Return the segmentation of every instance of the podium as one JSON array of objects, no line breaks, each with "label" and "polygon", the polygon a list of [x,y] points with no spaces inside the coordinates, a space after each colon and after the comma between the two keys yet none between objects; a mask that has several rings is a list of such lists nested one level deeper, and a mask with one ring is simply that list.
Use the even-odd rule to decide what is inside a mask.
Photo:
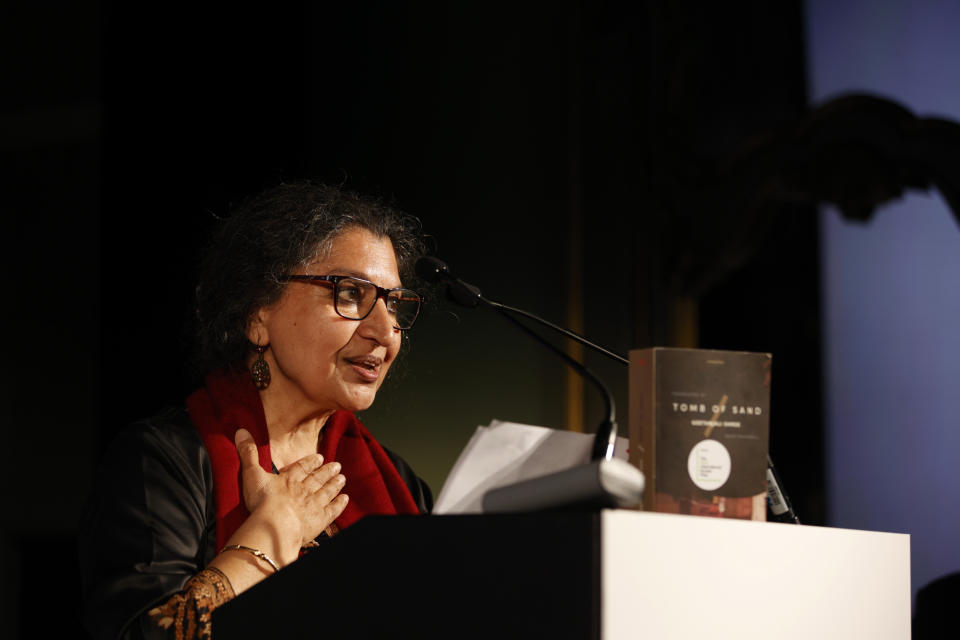
[{"label": "podium", "polygon": [[905,640],[910,637],[910,568],[908,535],[616,510],[593,513],[369,517],[213,612],[213,632],[218,640],[238,638],[480,638],[673,639],[736,638]]}]

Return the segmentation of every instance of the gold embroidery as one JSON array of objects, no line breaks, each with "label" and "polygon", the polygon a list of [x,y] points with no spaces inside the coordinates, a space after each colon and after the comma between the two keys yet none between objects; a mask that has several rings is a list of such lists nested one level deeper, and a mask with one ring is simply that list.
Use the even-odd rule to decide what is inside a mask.
[{"label": "gold embroidery", "polygon": [[210,567],[202,571],[187,582],[183,591],[176,594],[164,603],[148,611],[148,615],[157,626],[165,630],[174,627],[174,636],[176,640],[209,640],[211,633],[211,614],[214,609],[235,596],[234,591],[229,581],[223,573],[217,569]]}]

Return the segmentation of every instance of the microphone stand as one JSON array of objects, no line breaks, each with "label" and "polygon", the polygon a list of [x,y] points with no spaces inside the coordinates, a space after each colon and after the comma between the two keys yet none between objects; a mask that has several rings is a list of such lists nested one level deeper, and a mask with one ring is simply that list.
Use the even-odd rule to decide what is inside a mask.
[{"label": "microphone stand", "polygon": [[[613,459],[618,429],[615,416],[615,402],[612,394],[607,387],[590,369],[550,342],[511,315],[511,311],[539,320],[536,316],[486,299],[480,296],[480,300],[496,309],[509,321],[526,334],[559,356],[570,366],[596,386],[604,399],[605,418],[598,428],[595,437],[591,456],[592,460]],[[572,333],[558,327],[552,327],[565,334]]]},{"label": "microphone stand", "polygon": [[592,342],[585,337],[577,333],[554,324],[527,311],[498,303],[491,302],[484,300],[490,304],[496,305],[503,312],[514,313],[534,320],[573,340],[607,356],[625,365],[629,365],[629,360]]},{"label": "microphone stand", "polygon": [[592,460],[612,460],[618,431],[615,415],[615,402],[612,394],[607,387],[591,370],[511,315],[515,313],[536,321],[572,339],[622,362],[629,365],[628,360],[593,343],[581,335],[558,326],[531,313],[485,298],[478,288],[463,281],[452,274],[446,264],[434,258],[423,258],[417,263],[418,273],[427,280],[435,280],[444,279],[448,281],[448,296],[458,304],[472,308],[482,303],[496,310],[516,327],[563,359],[566,363],[597,387],[604,400],[605,418],[596,431],[591,456]]}]

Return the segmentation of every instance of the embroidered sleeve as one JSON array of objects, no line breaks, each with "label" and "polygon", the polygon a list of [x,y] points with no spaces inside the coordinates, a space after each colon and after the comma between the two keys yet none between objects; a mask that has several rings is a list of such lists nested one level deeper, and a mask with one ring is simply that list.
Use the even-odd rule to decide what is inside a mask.
[{"label": "embroidered sleeve", "polygon": [[176,594],[164,603],[148,611],[148,615],[152,623],[165,630],[177,640],[209,640],[211,636],[211,614],[214,609],[235,596],[234,591],[227,577],[219,569],[208,567],[187,582],[183,591]]}]

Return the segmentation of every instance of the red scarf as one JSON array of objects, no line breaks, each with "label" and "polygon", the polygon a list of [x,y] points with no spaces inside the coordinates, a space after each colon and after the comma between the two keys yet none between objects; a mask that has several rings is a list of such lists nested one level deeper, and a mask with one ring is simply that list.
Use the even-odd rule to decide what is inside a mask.
[{"label": "red scarf", "polygon": [[[243,500],[240,476],[240,463],[234,441],[236,431],[240,428],[248,429],[258,447],[260,466],[267,471],[273,471],[268,433],[262,402],[248,372],[241,369],[224,369],[208,374],[205,387],[192,394],[186,401],[189,414],[203,441],[212,464],[217,533],[217,549],[222,548],[230,537],[249,515]],[[350,498],[347,507],[335,523],[341,529],[348,527],[366,515],[377,514],[418,514],[419,510],[409,490],[384,450],[351,412],[337,411],[327,421],[323,428],[319,452],[324,456],[324,462],[339,461],[347,481],[344,491]]]}]

